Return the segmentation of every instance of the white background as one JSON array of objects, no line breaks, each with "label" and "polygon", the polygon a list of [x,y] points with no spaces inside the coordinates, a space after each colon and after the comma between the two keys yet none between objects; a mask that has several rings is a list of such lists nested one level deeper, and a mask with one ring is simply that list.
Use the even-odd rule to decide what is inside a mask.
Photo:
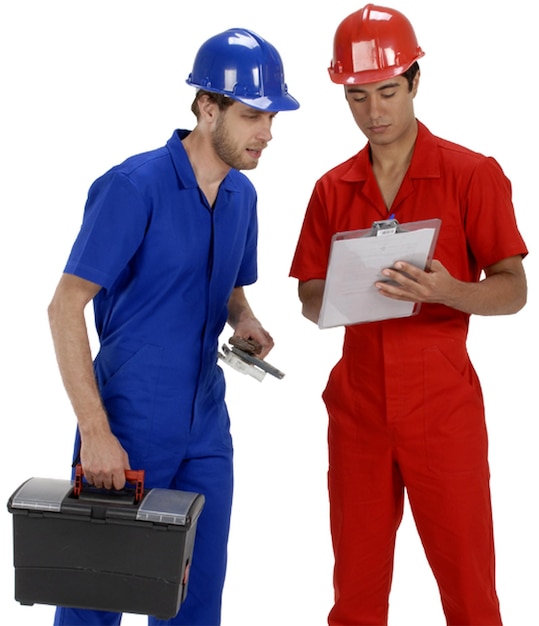
[{"label": "white background", "polygon": [[[334,31],[341,20],[361,6],[355,1],[304,3],[278,0],[268,3],[238,0],[200,2],[119,0],[20,0],[3,4],[0,12],[1,168],[2,384],[1,496],[6,504],[11,493],[29,476],[62,477],[69,475],[74,419],[59,377],[48,329],[46,309],[79,226],[88,187],[97,176],[129,155],[163,145],[176,127],[193,127],[194,119],[189,109],[195,91],[184,83],[199,45],[215,33],[237,25],[255,30],[278,48],[284,60],[289,89],[302,105],[298,112],[281,113],[274,123],[274,139],[256,171],[249,173],[259,192],[260,234],[260,279],[247,291],[255,310],[277,343],[268,360],[287,374],[282,381],[268,377],[261,383],[228,369],[229,402],[235,440],[236,488],[222,626],[324,626],[332,601],[332,562],[327,515],[326,472],[326,415],[320,395],[341,347],[341,330],[321,331],[301,317],[295,282],[287,276],[303,214],[315,180],[328,169],[358,151],[365,144],[345,104],[342,92],[327,76]],[[422,76],[415,113],[436,134],[497,158],[512,182],[517,218],[532,254],[525,262],[531,290],[527,307],[515,317],[472,319],[469,347],[484,387],[488,416],[498,571],[498,588],[506,626],[525,626],[537,620],[537,449],[537,259],[537,37],[529,1],[458,0],[448,3],[402,0],[393,4],[410,18],[426,55],[421,62]],[[390,626],[438,626],[444,623],[437,592],[407,508],[398,539],[390,615]],[[13,598],[12,519],[6,508],[1,518],[2,624],[31,626],[52,623],[52,606],[21,607]],[[145,617],[125,615],[123,624],[145,624]]]}]

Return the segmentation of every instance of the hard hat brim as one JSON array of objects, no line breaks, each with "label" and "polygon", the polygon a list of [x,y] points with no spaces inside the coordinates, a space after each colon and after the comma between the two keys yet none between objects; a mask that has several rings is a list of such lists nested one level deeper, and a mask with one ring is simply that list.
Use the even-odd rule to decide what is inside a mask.
[{"label": "hard hat brim", "polygon": [[300,106],[299,102],[292,96],[288,93],[280,96],[268,97],[269,96],[249,97],[244,97],[231,93],[227,93],[220,89],[215,89],[206,85],[198,85],[191,80],[190,76],[186,81],[187,84],[202,90],[223,95],[258,110],[274,112],[293,110],[297,110]]},{"label": "hard hat brim", "polygon": [[328,71],[331,81],[337,84],[350,85],[358,85],[371,84],[397,77],[405,73],[417,60],[423,56],[423,52],[410,63],[402,66],[394,66],[383,69],[376,69],[359,72],[344,72],[342,73],[336,72],[332,66],[328,67]]},{"label": "hard hat brim", "polygon": [[231,98],[240,102],[252,108],[263,111],[272,112],[286,111],[293,110],[297,110],[300,106],[299,102],[289,94],[275,98],[269,98],[264,96],[254,99],[240,97],[234,96],[230,96]]}]

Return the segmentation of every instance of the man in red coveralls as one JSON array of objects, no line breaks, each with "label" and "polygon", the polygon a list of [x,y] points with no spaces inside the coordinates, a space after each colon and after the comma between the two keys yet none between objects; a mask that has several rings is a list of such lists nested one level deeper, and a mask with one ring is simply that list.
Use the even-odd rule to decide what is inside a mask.
[{"label": "man in red coveralls", "polygon": [[401,261],[382,272],[392,281],[375,283],[380,297],[422,304],[417,316],[347,326],[342,357],[332,371],[323,396],[329,415],[329,488],[332,536],[335,556],[335,602],[327,621],[334,626],[386,625],[396,532],[402,517],[404,488],[430,565],[437,581],[448,626],[498,626],[502,623],[495,586],[494,553],[485,417],[480,385],[465,348],[470,314],[488,315],[514,314],[525,305],[527,288],[521,259],[528,253],[516,225],[509,182],[495,160],[436,137],[415,118],[413,103],[419,84],[418,60],[423,54],[407,17],[392,9],[369,5],[344,19],[335,33],[333,59],[329,71],[332,81],[343,86],[354,120],[369,142],[357,155],[333,169],[317,181],[306,213],[290,274],[298,280],[304,316],[316,323],[319,317],[332,235],[337,232],[364,229],[392,214],[401,224],[438,217],[442,225],[433,260],[428,272]]}]

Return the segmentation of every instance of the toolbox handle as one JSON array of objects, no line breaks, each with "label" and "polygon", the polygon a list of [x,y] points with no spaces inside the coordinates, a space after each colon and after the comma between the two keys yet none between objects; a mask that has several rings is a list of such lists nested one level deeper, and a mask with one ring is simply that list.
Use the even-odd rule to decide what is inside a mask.
[{"label": "toolbox handle", "polygon": [[[136,504],[140,503],[142,499],[144,490],[144,479],[145,475],[144,470],[125,470],[125,477],[127,482],[135,484],[135,496],[134,500]],[[80,496],[82,489],[83,468],[81,464],[77,464],[75,467],[75,476],[73,490],[73,494],[76,498]]]}]

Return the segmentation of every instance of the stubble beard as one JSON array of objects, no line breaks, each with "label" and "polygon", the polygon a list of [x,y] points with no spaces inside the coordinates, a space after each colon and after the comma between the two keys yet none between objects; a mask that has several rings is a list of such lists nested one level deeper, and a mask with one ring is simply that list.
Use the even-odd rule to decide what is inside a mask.
[{"label": "stubble beard", "polygon": [[222,115],[217,121],[212,141],[214,150],[222,161],[232,168],[239,170],[248,170],[256,168],[257,164],[257,160],[251,160],[244,154],[242,150],[237,148],[233,143],[223,120]]}]

